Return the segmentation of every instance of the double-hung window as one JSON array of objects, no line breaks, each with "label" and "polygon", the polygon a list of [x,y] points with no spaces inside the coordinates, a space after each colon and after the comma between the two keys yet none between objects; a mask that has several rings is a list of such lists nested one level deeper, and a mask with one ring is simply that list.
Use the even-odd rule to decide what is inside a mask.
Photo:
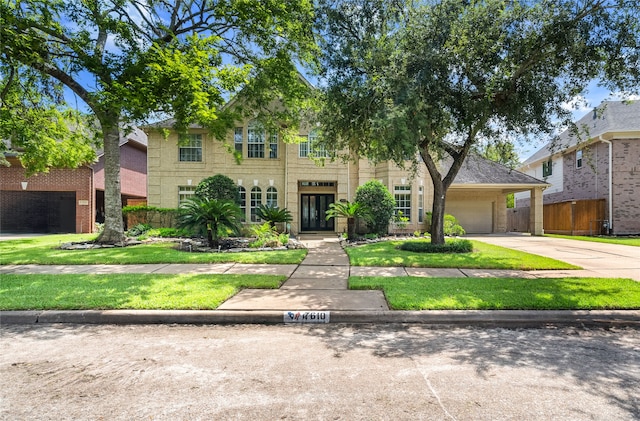
[{"label": "double-hung window", "polygon": [[278,157],[278,134],[276,133],[271,133],[269,137],[270,141],[269,146],[269,158],[272,159],[277,159]]},{"label": "double-hung window", "polygon": [[236,127],[234,133],[234,146],[236,153],[238,153],[242,158],[243,154],[243,127]]},{"label": "double-hung window", "polygon": [[583,164],[583,151],[581,150],[577,150],[576,153],[576,168],[582,168]]},{"label": "double-hung window", "polygon": [[277,189],[274,187],[269,187],[266,192],[266,205],[269,207],[277,207]]},{"label": "double-hung window", "polygon": [[185,138],[180,140],[179,145],[179,162],[202,162],[202,134],[188,134]]},{"label": "double-hung window", "polygon": [[396,216],[400,216],[408,218],[410,221],[411,217],[411,185],[400,185],[394,187],[394,197],[396,202],[396,206],[395,211]]},{"label": "double-hung window", "polygon": [[318,136],[318,130],[314,130],[309,133],[306,139],[300,143],[299,148],[299,157],[325,158],[330,157],[324,145],[319,145],[317,140]]},{"label": "double-hung window", "polygon": [[179,196],[178,199],[178,206],[179,206],[185,203],[190,199],[194,197],[196,188],[196,186],[179,186],[178,189]]},{"label": "double-hung window", "polygon": [[246,220],[246,190],[244,187],[240,186],[238,188],[238,194],[240,203],[239,203],[242,215],[241,220],[244,221]]},{"label": "double-hung window", "polygon": [[419,186],[418,189],[418,221],[419,223],[423,223],[424,219],[424,186]]},{"label": "double-hung window", "polygon": [[258,217],[256,213],[258,207],[262,202],[262,190],[256,186],[251,189],[250,196],[250,214],[251,222],[258,222],[262,221]]},{"label": "double-hung window", "polygon": [[543,162],[542,169],[542,173],[543,177],[547,177],[552,175],[552,171],[553,165],[552,159],[550,159],[546,162]]},{"label": "double-hung window", "polygon": [[263,126],[257,122],[253,121],[255,122],[250,123],[247,130],[248,137],[247,142],[247,158],[265,158],[265,132]]}]

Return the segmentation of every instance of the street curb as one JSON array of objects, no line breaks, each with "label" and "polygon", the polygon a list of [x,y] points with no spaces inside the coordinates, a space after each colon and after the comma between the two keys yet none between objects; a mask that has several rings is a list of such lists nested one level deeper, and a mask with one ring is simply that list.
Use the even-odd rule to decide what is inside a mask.
[{"label": "street curb", "polygon": [[[640,329],[640,311],[633,310],[549,311],[503,310],[496,311],[474,310],[450,311],[341,311],[328,311],[331,324],[390,324],[394,323],[516,328],[554,326],[632,327]],[[52,311],[0,311],[0,325],[59,324],[114,324],[118,325],[149,324],[285,324],[284,319],[285,311],[159,310],[102,310]]]}]

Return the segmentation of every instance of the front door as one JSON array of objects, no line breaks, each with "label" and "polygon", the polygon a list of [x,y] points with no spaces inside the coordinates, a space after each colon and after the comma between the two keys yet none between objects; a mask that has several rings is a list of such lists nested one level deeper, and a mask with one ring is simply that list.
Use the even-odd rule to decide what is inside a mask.
[{"label": "front door", "polygon": [[334,203],[334,194],[301,194],[301,231],[334,231],[334,219],[326,220],[326,212],[329,208],[329,204]]}]

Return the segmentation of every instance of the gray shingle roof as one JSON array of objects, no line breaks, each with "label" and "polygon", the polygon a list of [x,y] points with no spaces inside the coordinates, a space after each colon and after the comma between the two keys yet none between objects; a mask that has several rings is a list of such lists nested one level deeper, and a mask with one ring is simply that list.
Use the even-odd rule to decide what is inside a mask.
[{"label": "gray shingle roof", "polygon": [[[460,185],[487,184],[510,185],[544,185],[548,183],[518,171],[509,168],[499,163],[485,159],[475,154],[470,154],[462,165],[453,183],[453,186]],[[444,159],[442,163],[443,168],[447,169],[451,166],[452,158]]]},{"label": "gray shingle roof", "polygon": [[561,145],[563,150],[572,148],[580,142],[595,138],[610,132],[631,132],[636,131],[640,132],[640,101],[630,101],[632,102],[614,101],[605,101],[593,110],[588,113],[576,122],[581,131],[588,130],[589,139],[578,139],[574,134],[567,130],[560,134],[557,140],[548,143],[523,162],[523,166],[542,160],[555,153],[559,152],[558,147],[552,148],[556,145]]}]

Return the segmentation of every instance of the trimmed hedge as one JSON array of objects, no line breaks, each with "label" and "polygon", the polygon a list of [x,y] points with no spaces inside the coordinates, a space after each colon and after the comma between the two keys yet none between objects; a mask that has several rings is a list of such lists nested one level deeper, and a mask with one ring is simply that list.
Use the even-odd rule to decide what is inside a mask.
[{"label": "trimmed hedge", "polygon": [[422,253],[469,253],[473,251],[473,246],[471,242],[472,241],[460,239],[446,241],[445,244],[433,244],[429,241],[422,240],[410,241],[406,241],[399,245],[397,248],[401,250]]}]

